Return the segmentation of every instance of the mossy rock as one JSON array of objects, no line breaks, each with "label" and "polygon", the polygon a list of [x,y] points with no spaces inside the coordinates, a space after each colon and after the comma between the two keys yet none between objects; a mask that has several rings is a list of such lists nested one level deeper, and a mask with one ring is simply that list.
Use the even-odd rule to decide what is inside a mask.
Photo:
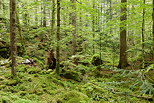
[{"label": "mossy rock", "polygon": [[92,103],[90,98],[88,98],[88,96],[80,92],[73,90],[74,91],[69,91],[65,93],[63,93],[55,97],[54,96],[52,101],[54,101],[56,103]]},{"label": "mossy rock", "polygon": [[71,79],[77,81],[79,81],[80,83],[81,79],[81,75],[77,72],[72,70],[62,70],[62,72],[61,76],[67,79]]}]

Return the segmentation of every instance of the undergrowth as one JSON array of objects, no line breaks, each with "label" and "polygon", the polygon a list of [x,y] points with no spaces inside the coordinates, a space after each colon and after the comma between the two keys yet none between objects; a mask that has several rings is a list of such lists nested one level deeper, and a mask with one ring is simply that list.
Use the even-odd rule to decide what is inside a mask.
[{"label": "undergrowth", "polygon": [[84,74],[81,73],[83,79],[79,82],[71,79],[67,79],[63,77],[59,77],[51,70],[45,71],[47,70],[43,70],[40,68],[27,65],[22,65],[22,64],[17,67],[18,72],[18,77],[11,79],[11,78],[10,68],[8,68],[0,67],[0,102],[3,103],[149,103],[154,101],[150,100],[154,93],[154,85],[147,79],[146,78],[146,74],[151,70],[149,66],[147,70],[125,70],[114,68],[110,66],[103,66],[102,65],[101,70],[97,70],[97,68],[93,66],[89,66],[89,67],[81,65],[80,65],[75,69],[80,68],[78,72],[82,70],[86,69]]}]

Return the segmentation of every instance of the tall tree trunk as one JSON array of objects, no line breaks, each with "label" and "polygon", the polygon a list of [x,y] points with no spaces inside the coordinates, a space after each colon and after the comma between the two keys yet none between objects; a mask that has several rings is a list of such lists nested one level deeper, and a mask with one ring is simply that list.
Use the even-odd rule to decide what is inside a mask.
[{"label": "tall tree trunk", "polygon": [[[144,20],[145,14],[145,8],[143,8],[143,12],[142,17],[143,18],[142,21],[142,42],[141,40],[142,44],[142,68],[144,68],[144,63],[145,65],[144,61],[145,63],[144,59],[145,59],[144,46],[145,36],[144,38],[145,26],[145,18]],[[143,4],[145,5],[145,0],[143,0]]]},{"label": "tall tree trunk", "polygon": [[126,5],[127,1],[128,0],[121,0],[122,6],[121,5],[120,22],[121,20],[120,27],[120,58],[118,67],[120,68],[124,68],[128,66],[127,57],[127,52],[126,54],[127,46],[127,38],[126,40],[127,29],[126,31],[127,26],[126,22],[127,18],[127,3]]},{"label": "tall tree trunk", "polygon": [[55,33],[55,29],[54,31],[55,27],[55,0],[52,0],[52,14],[51,27],[51,33],[50,40],[52,35],[53,36]]},{"label": "tall tree trunk", "polygon": [[[38,24],[38,14],[37,16],[38,10],[37,11],[38,7],[36,5],[35,10],[36,8],[35,13],[36,13],[35,18],[35,25],[37,28]],[[35,2],[38,2],[38,0],[35,0]]]},{"label": "tall tree trunk", "polygon": [[[20,38],[20,40],[22,47],[21,46],[22,50],[22,56],[25,52],[25,45],[23,37],[22,32],[21,24],[20,23],[18,10],[16,10],[16,18],[17,26]],[[18,8],[18,7],[17,6],[17,8]]]},{"label": "tall tree trunk", "polygon": [[71,20],[72,22],[71,23],[73,27],[72,32],[73,37],[72,44],[72,54],[75,55],[77,50],[77,43],[76,38],[77,40],[76,27],[76,0],[71,0],[72,5],[71,3],[72,10],[71,15]]},{"label": "tall tree trunk", "polygon": [[60,0],[57,0],[57,35],[56,36],[57,40],[56,53],[56,61],[57,59],[56,64],[56,72],[59,76],[60,72],[60,50],[59,46],[60,36]]},{"label": "tall tree trunk", "polygon": [[154,0],[153,1],[153,8],[152,19],[153,23],[152,28],[153,40],[153,59],[154,57]]},{"label": "tall tree trunk", "polygon": [[[92,32],[93,36],[92,34],[93,38],[93,43],[92,50],[94,52],[92,52],[94,56],[95,52],[95,45],[94,47],[95,43],[94,45],[95,32],[95,16],[96,15],[92,14]],[[95,9],[95,0],[93,0],[93,9]]]},{"label": "tall tree trunk", "polygon": [[46,0],[44,0],[43,3],[43,27],[46,27]]},{"label": "tall tree trunk", "polygon": [[2,10],[3,12],[2,7],[2,1],[0,0],[0,18],[2,18]]},{"label": "tall tree trunk", "polygon": [[12,62],[11,66],[12,66],[11,72],[13,76],[16,76],[16,53],[17,55],[16,51],[17,53],[16,42],[16,0],[10,0],[10,38],[11,52],[11,58]]}]

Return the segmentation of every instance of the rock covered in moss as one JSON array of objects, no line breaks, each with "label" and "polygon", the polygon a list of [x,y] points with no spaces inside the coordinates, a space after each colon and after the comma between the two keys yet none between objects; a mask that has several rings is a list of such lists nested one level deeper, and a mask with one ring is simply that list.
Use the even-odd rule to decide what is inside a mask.
[{"label": "rock covered in moss", "polygon": [[67,79],[71,79],[77,81],[81,81],[81,76],[78,72],[71,70],[62,70],[62,72],[61,76]]},{"label": "rock covered in moss", "polygon": [[60,95],[53,97],[52,103],[92,103],[90,98],[86,95],[80,92],[73,90],[74,91],[69,91]]}]

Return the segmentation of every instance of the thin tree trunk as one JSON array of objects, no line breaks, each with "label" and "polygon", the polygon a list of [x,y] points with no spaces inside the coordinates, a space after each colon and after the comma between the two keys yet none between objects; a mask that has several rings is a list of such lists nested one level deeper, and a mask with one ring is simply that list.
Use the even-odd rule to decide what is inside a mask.
[{"label": "thin tree trunk", "polygon": [[71,4],[72,2],[71,6],[73,11],[71,13],[71,20],[72,22],[71,23],[73,27],[72,33],[73,37],[72,44],[72,54],[75,55],[77,50],[77,43],[76,38],[77,40],[76,27],[76,0],[71,0]]},{"label": "thin tree trunk", "polygon": [[21,46],[22,50],[22,54],[26,53],[25,52],[25,45],[24,40],[22,34],[22,30],[19,18],[19,14],[17,10],[16,11],[16,20],[19,34],[20,38],[20,40],[22,47]]},{"label": "thin tree trunk", "polygon": [[[35,20],[35,25],[37,28],[38,24],[38,14],[37,16],[38,10],[37,11],[38,8],[36,6],[35,10],[36,8],[35,13],[36,11]],[[38,2],[38,0],[35,0],[35,2]]]},{"label": "thin tree trunk", "polygon": [[[145,36],[144,38],[145,26],[145,18],[144,20],[145,14],[145,8],[143,8],[143,12],[142,19],[143,17],[142,22],[142,42],[141,40],[142,44],[142,68],[144,68],[145,60],[143,59],[145,59],[144,46]],[[145,4],[145,0],[143,0],[144,6]]]},{"label": "thin tree trunk", "polygon": [[10,38],[11,52],[11,61],[12,59],[11,68],[12,66],[11,72],[14,78],[15,75],[16,77],[16,53],[17,55],[16,51],[17,53],[16,42],[16,0],[10,0]]},{"label": "thin tree trunk", "polygon": [[3,12],[2,7],[2,1],[0,0],[0,18],[2,18],[2,10]]},{"label": "thin tree trunk", "polygon": [[153,39],[153,59],[154,57],[154,0],[153,1],[153,11],[152,15],[153,25],[152,29]]},{"label": "thin tree trunk", "polygon": [[60,0],[57,0],[57,36],[56,34],[57,41],[56,54],[56,61],[57,59],[56,64],[56,72],[59,76],[60,72],[60,50],[59,46],[60,36]]},{"label": "thin tree trunk", "polygon": [[52,0],[52,14],[51,18],[52,16],[51,25],[51,32],[50,41],[52,36],[53,37],[55,33],[55,29],[54,31],[55,27],[55,0]]},{"label": "thin tree trunk", "polygon": [[46,27],[47,23],[46,25],[46,0],[44,0],[43,3],[43,27]]},{"label": "thin tree trunk", "polygon": [[[95,45],[94,47],[95,43],[94,45],[95,32],[95,16],[96,15],[92,14],[92,32],[93,36],[92,34],[93,38],[93,45],[92,50],[94,52],[92,52],[94,56],[95,52]],[[95,0],[93,0],[93,9],[95,9]]]},{"label": "thin tree trunk", "polygon": [[124,68],[128,66],[127,57],[127,52],[126,54],[127,46],[127,38],[126,40],[127,29],[126,31],[127,26],[126,22],[127,18],[127,4],[124,3],[127,3],[127,0],[121,0],[122,5],[121,9],[121,13],[119,14],[121,14],[120,19],[121,22],[120,27],[120,58],[118,67],[120,68]]}]

